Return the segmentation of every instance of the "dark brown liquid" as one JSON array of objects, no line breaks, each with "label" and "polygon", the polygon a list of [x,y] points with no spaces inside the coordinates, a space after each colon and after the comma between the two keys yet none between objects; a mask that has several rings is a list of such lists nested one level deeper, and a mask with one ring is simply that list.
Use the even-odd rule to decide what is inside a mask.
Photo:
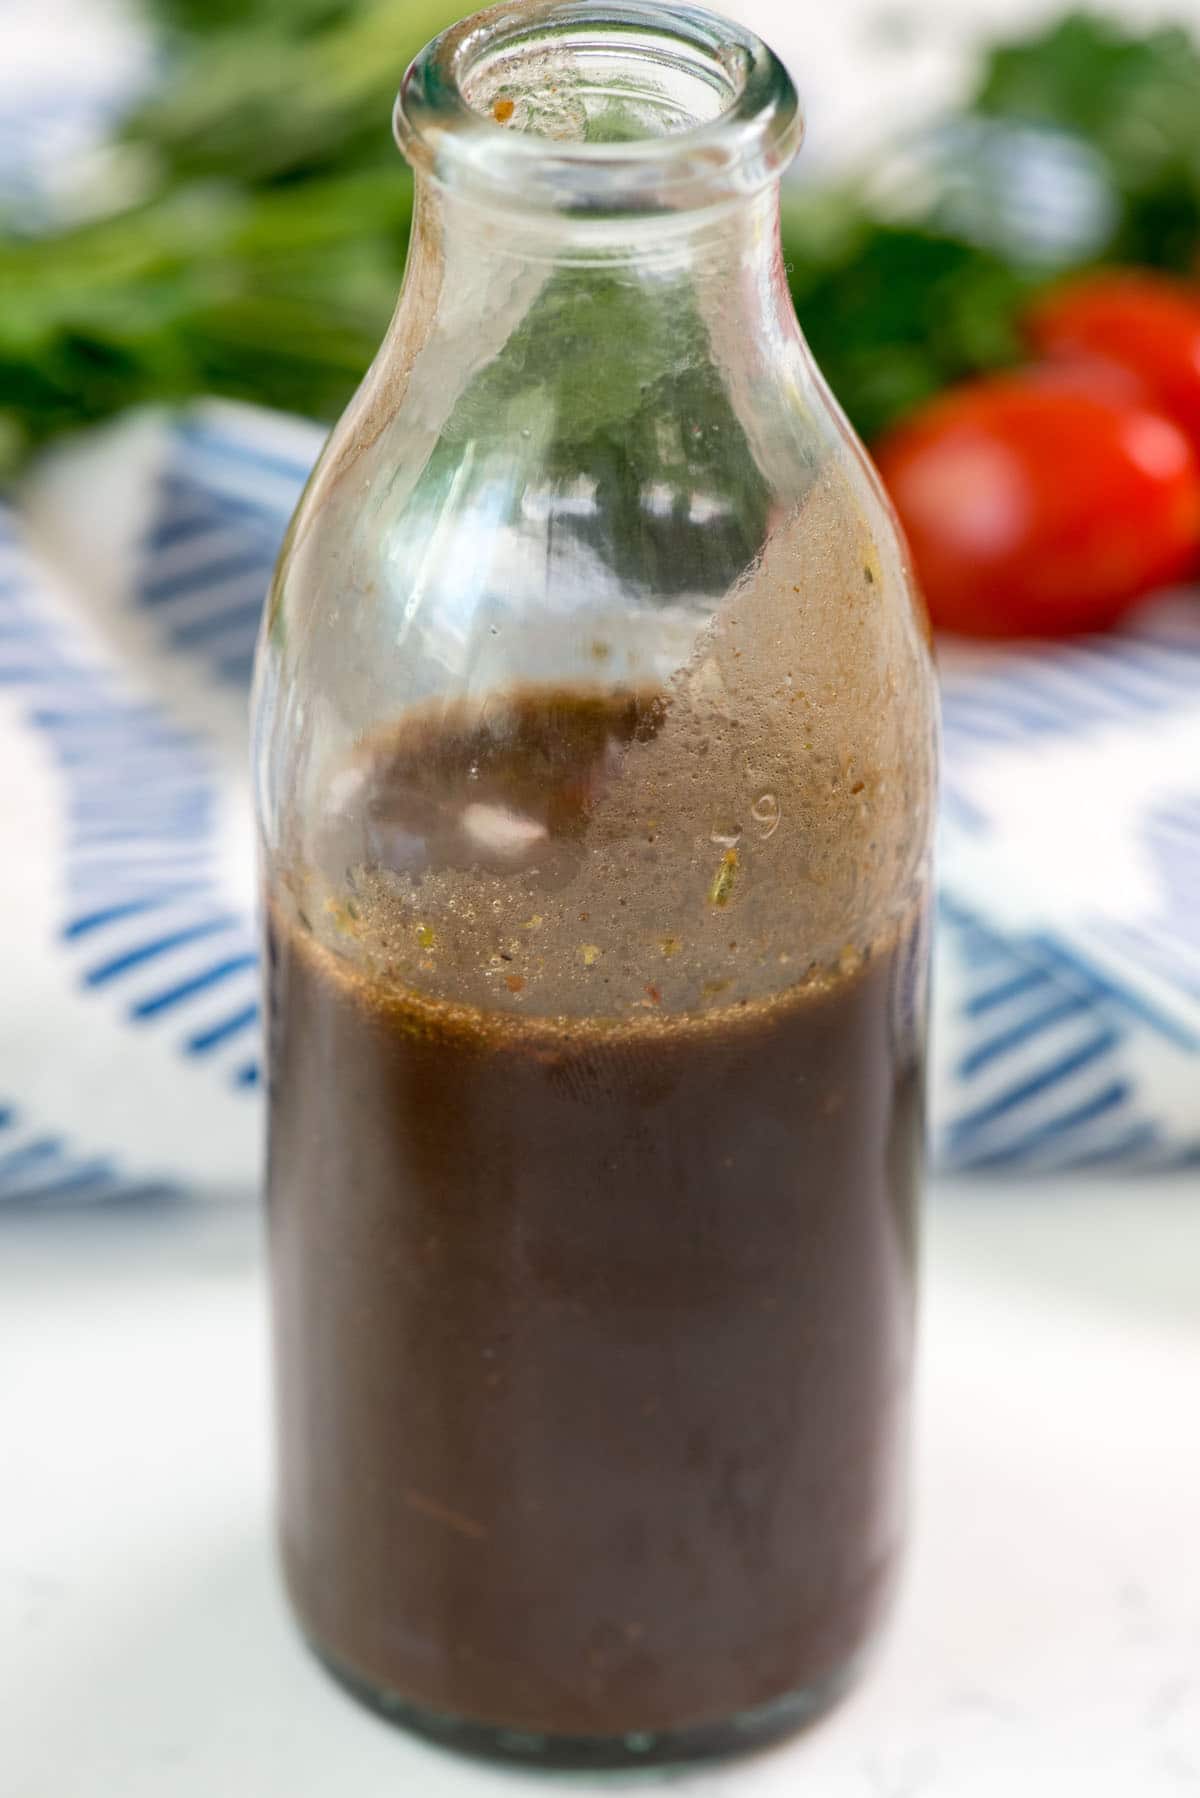
[{"label": "dark brown liquid", "polygon": [[[921,1122],[915,1045],[902,1017],[911,999],[912,940],[903,933],[848,974],[816,979],[775,999],[673,1016],[654,1006],[607,1020],[531,1018],[416,996],[356,952],[335,953],[278,904],[269,910],[272,1043],[269,1195],[281,1422],[283,1540],[289,1581],[305,1627],[328,1656],[368,1686],[444,1715],[550,1736],[611,1737],[700,1726],[830,1681],[868,1637],[891,1583],[900,1535],[911,1336],[914,1205]],[[459,770],[472,745],[442,741],[437,766]]]}]

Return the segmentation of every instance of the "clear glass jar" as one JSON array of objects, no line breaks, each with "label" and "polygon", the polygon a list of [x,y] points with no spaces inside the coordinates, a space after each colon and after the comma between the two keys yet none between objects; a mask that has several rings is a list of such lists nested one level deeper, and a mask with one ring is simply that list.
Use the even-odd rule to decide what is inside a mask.
[{"label": "clear glass jar", "polygon": [[407,72],[395,119],[419,189],[407,275],[389,336],[307,486],[282,555],[260,642],[255,725],[270,1007],[269,1203],[284,1563],[300,1625],[336,1673],[385,1712],[462,1746],[559,1765],[623,1764],[724,1752],[798,1726],[844,1688],[885,1606],[902,1540],[936,709],[927,636],[894,522],[875,476],[810,360],[789,300],[778,240],[778,179],[801,134],[787,74],[758,40],[711,14],[623,0],[534,0],[471,18],[434,42]]}]

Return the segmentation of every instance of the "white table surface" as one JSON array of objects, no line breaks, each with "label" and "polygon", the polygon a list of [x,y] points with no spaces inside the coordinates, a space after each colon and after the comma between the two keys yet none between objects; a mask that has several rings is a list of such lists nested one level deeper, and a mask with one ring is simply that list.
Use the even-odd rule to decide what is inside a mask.
[{"label": "white table surface", "polygon": [[[1152,1184],[980,1186],[937,1192],[930,1206],[912,1553],[898,1611],[867,1681],[843,1708],[804,1738],[747,1762],[671,1778],[667,1789],[714,1798],[1182,1798],[1200,1783],[1200,1180]],[[6,1221],[0,1228],[0,1795],[15,1798],[498,1798],[553,1789],[543,1777],[490,1771],[418,1743],[357,1707],[307,1657],[284,1611],[271,1544],[268,1385],[259,1223],[251,1208],[195,1204],[176,1212]]]}]

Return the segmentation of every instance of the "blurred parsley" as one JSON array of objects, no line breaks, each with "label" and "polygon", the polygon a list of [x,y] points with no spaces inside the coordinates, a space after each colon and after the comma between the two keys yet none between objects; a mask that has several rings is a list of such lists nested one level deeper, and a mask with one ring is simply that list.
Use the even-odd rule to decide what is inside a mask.
[{"label": "blurred parsley", "polygon": [[[870,180],[854,191],[840,191],[836,233],[828,232],[829,198],[800,192],[785,208],[784,238],[796,306],[818,363],[856,426],[867,440],[952,380],[1012,363],[1022,354],[1018,314],[1033,289],[1048,278],[1036,245],[1002,254],[942,225],[942,194],[926,194],[919,214],[897,221],[874,197]],[[1182,28],[1163,28],[1137,34],[1096,13],[1073,13],[1029,37],[997,45],[988,52],[966,115],[1018,133],[1036,125],[1088,146],[1113,202],[1104,241],[1094,246],[1093,259],[1149,264],[1195,274],[1200,254],[1200,49]],[[969,184],[973,171],[964,164],[956,178]],[[1060,275],[1073,266],[1068,259],[1052,272]]]},{"label": "blurred parsley", "polygon": [[[143,175],[138,204],[30,241],[0,241],[0,458],[15,461],[51,436],[140,401],[219,392],[329,419],[341,411],[384,331],[403,269],[412,183],[391,142],[387,120],[400,73],[415,51],[458,12],[456,0],[157,0],[168,54],[168,79],[127,118],[121,136]],[[1047,273],[1043,259],[975,240],[935,189],[901,212],[867,176],[826,191],[801,186],[785,191],[784,242],[792,293],[817,359],[853,421],[868,438],[949,381],[1018,358],[1020,305]],[[1111,229],[1089,254],[1192,269],[1200,240],[1200,51],[1181,28],[1134,32],[1082,12],[988,52],[966,117],[1022,132],[1033,125],[1085,142],[1113,196]]]},{"label": "blurred parsley", "polygon": [[951,382],[973,372],[1014,362],[1021,352],[1016,314],[1032,280],[987,250],[955,238],[907,225],[882,222],[863,212],[855,229],[843,235],[834,257],[813,252],[806,243],[803,197],[785,209],[785,232],[792,293],[812,351],[838,399],[866,440]]},{"label": "blurred parsley", "polygon": [[1088,141],[1102,156],[1120,209],[1119,223],[1108,252],[1111,259],[1193,270],[1200,238],[1200,48],[1182,26],[1161,27],[1138,35],[1103,17],[1074,12],[1037,37],[996,47],[989,55],[973,104],[980,112],[1054,127]]}]

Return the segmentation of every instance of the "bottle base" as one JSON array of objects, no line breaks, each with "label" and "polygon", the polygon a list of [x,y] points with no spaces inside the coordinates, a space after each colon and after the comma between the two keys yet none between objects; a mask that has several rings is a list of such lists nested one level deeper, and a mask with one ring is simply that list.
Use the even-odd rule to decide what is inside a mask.
[{"label": "bottle base", "polygon": [[837,1704],[857,1679],[858,1657],[816,1684],[725,1719],[661,1731],[636,1731],[617,1736],[578,1736],[510,1729],[436,1712],[395,1693],[356,1672],[310,1637],[308,1646],[339,1685],[375,1713],[421,1737],[472,1758],[555,1771],[632,1771],[724,1759],[762,1749],[805,1729]]}]

